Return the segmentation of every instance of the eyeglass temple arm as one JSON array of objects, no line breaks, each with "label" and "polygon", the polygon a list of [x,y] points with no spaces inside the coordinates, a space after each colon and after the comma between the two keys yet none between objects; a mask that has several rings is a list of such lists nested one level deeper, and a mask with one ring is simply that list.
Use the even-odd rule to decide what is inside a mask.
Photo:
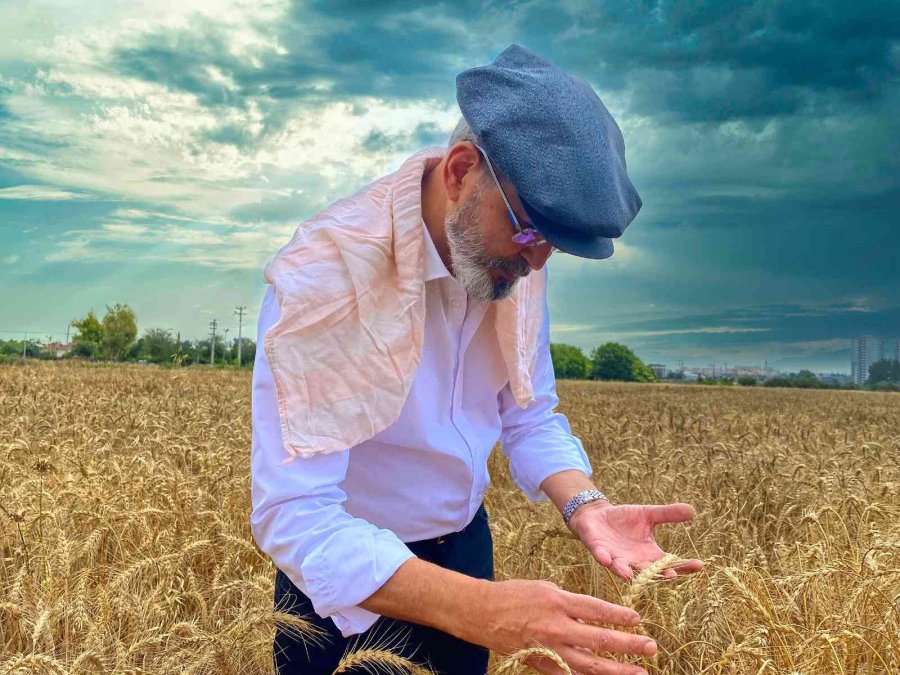
[{"label": "eyeglass temple arm", "polygon": [[503,199],[511,219],[516,228],[521,233],[523,230],[516,217],[495,173],[490,160],[485,150],[478,145],[473,143],[482,153],[484,156],[490,172],[496,184]]}]

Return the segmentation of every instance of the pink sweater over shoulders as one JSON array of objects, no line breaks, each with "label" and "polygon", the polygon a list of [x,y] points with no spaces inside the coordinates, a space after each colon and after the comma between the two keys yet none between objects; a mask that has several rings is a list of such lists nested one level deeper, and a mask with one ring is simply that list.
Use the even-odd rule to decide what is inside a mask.
[{"label": "pink sweater over shoulders", "polygon": [[[299,225],[292,238],[265,268],[264,279],[274,286],[281,317],[265,334],[264,347],[274,381],[283,443],[289,455],[282,463],[288,464],[298,457],[345,450],[369,439],[393,423],[401,413],[421,357],[425,317],[424,238],[427,234],[421,211],[421,184],[424,171],[441,160],[445,149],[435,146],[419,151],[407,159],[397,171],[371,183],[349,198],[341,199]],[[534,399],[532,384],[542,314],[546,267],[518,280],[511,295],[496,303],[495,328],[515,400],[522,409]]]}]

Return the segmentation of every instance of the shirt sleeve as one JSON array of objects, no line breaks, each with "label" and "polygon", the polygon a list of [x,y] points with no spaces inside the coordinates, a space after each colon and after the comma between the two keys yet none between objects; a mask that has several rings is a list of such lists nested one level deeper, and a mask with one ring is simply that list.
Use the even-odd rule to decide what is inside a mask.
[{"label": "shirt sleeve", "polygon": [[278,303],[270,286],[263,301],[259,319],[257,348],[252,379],[251,515],[249,524],[256,543],[311,601],[315,612],[325,619],[330,616],[344,637],[367,630],[380,616],[357,605],[381,587],[413,553],[392,531],[379,528],[364,519],[352,516],[344,508],[346,493],[338,486],[345,479],[349,458],[349,450],[298,459],[287,465],[280,464],[287,456],[282,440],[273,379],[264,350],[264,335],[279,317]]},{"label": "shirt sleeve", "polygon": [[592,474],[592,468],[580,439],[572,435],[570,425],[565,415],[554,411],[559,402],[549,345],[549,309],[545,291],[542,326],[539,333],[535,372],[532,379],[534,400],[523,409],[516,402],[509,382],[498,395],[498,403],[502,425],[500,440],[503,454],[508,456],[511,478],[533,503],[550,499],[540,487],[544,479],[557,472],[572,469],[582,470],[589,478]]}]

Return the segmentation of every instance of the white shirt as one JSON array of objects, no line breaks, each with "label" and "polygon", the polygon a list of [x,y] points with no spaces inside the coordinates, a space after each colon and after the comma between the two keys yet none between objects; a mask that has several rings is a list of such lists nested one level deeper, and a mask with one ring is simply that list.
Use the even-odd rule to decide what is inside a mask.
[{"label": "white shirt", "polygon": [[549,499],[539,486],[545,478],[564,469],[580,469],[590,476],[593,472],[580,440],[573,436],[566,416],[553,412],[558,403],[549,346],[549,312],[546,299],[533,385],[535,398],[524,410],[515,403],[493,326],[493,303],[469,298],[463,285],[448,272],[423,221],[426,234],[426,317],[422,356],[409,394],[398,420],[369,440],[344,451],[298,459],[286,466],[272,376],[263,346],[265,333],[279,318],[279,306],[270,285],[265,294],[260,313],[252,383],[251,528],[256,543],[310,600],[319,616],[332,618],[344,637],[367,630],[380,616],[357,605],[383,585],[403,562],[414,556],[405,543],[462,530],[473,518],[490,483],[486,460],[499,439],[514,481],[532,502]]}]

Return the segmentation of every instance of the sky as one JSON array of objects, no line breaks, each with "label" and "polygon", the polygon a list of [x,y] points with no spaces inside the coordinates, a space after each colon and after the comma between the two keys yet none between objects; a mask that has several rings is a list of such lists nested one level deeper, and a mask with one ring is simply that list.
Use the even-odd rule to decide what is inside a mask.
[{"label": "sky", "polygon": [[648,2],[559,0],[520,2],[222,1],[34,0],[24,3],[0,0],[0,332],[1,339],[64,337],[69,321],[121,302],[135,309],[140,330],[168,327],[190,340],[207,336],[211,320],[237,336],[236,306],[246,307],[243,334],[253,338],[264,289],[263,269],[302,221],[400,166],[407,157],[426,146],[446,145],[460,115],[455,96],[455,74],[490,62],[510,44],[516,43],[589,82],[623,130],[628,173],[644,204],[604,261],[555,253],[548,262],[551,339],[590,350],[608,340],[627,344],[644,362],[676,366],[750,365],[849,373],[851,340],[865,333],[893,342],[900,334],[900,5],[895,1]]}]

